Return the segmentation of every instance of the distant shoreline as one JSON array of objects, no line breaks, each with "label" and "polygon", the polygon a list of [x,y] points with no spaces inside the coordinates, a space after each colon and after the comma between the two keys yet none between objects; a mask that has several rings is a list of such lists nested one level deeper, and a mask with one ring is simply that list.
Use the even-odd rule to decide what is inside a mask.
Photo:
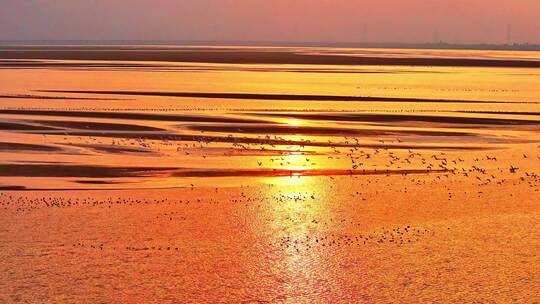
[{"label": "distant shoreline", "polygon": [[513,44],[457,44],[441,42],[439,43],[366,43],[344,42],[298,42],[276,41],[218,41],[196,40],[124,40],[0,40],[0,46],[86,46],[125,46],[134,45],[149,46],[153,45],[160,46],[246,46],[271,47],[324,47],[347,48],[384,48],[417,49],[480,50],[497,50],[520,51],[540,51],[540,44],[517,43]]},{"label": "distant shoreline", "polygon": [[313,65],[400,66],[435,66],[458,67],[497,67],[520,68],[540,68],[540,60],[533,60],[518,58],[511,59],[501,58],[478,58],[468,57],[460,58],[429,56],[424,54],[420,57],[400,57],[384,56],[380,54],[363,54],[356,56],[348,54],[319,53],[309,51],[309,49],[299,50],[294,49],[264,48],[255,49],[244,47],[213,47],[179,46],[175,47],[167,46],[149,48],[142,46],[8,46],[0,47],[0,60],[19,60],[19,62],[7,61],[0,61],[0,66],[11,67],[33,64],[22,60],[81,60],[149,62],[180,62],[226,64],[290,64]]}]

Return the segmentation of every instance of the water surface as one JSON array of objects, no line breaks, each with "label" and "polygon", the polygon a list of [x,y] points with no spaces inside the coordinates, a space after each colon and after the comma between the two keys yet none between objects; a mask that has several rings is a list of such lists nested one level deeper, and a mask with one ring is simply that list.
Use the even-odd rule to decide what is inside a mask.
[{"label": "water surface", "polygon": [[539,169],[540,153],[540,56],[538,52],[369,49],[228,47],[62,47],[1,47],[0,52],[0,280],[0,302],[128,302],[396,302],[530,302],[538,292],[540,257]]}]

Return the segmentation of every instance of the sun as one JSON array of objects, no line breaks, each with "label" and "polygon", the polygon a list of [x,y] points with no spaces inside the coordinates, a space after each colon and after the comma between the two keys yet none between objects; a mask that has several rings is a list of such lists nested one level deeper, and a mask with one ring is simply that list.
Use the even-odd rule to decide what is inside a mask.
[{"label": "sun", "polygon": [[287,119],[286,123],[290,126],[300,126],[304,125],[303,121],[300,119],[290,118],[292,119]]}]

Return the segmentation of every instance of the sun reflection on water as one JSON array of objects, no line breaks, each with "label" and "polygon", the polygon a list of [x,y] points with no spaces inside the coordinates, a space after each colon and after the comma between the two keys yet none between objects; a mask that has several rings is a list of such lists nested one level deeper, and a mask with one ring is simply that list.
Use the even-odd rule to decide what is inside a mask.
[{"label": "sun reflection on water", "polygon": [[323,228],[317,223],[326,222],[331,222],[332,214],[326,203],[326,193],[325,178],[318,177],[298,176],[293,176],[268,179],[267,182],[271,182],[273,186],[269,187],[267,193],[271,198],[271,206],[266,209],[271,222],[269,229],[272,233],[271,239],[278,245],[283,243],[287,244],[283,251],[279,253],[282,265],[275,265],[274,271],[283,278],[287,278],[279,288],[295,293],[296,286],[290,282],[303,282],[306,288],[312,288],[310,294],[317,294],[319,286],[316,282],[335,282],[330,271],[326,271],[325,267],[328,263],[324,251],[308,249],[305,245],[317,238],[322,238],[330,232]]}]

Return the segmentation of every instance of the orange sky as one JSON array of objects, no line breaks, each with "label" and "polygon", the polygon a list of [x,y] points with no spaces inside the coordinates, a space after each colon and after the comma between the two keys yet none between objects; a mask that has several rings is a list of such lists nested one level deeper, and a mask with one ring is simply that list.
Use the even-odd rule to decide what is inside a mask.
[{"label": "orange sky", "polygon": [[[512,24],[512,41],[540,43],[540,1],[536,0],[152,0],[89,0],[85,1],[57,0],[23,1],[19,0],[1,0],[0,19],[0,39],[20,39],[131,40],[237,40],[260,41],[326,41],[361,42],[365,38],[371,42],[432,42],[437,38],[448,42],[471,43],[497,43],[506,42],[507,24]],[[368,29],[364,37],[364,26]]]}]

